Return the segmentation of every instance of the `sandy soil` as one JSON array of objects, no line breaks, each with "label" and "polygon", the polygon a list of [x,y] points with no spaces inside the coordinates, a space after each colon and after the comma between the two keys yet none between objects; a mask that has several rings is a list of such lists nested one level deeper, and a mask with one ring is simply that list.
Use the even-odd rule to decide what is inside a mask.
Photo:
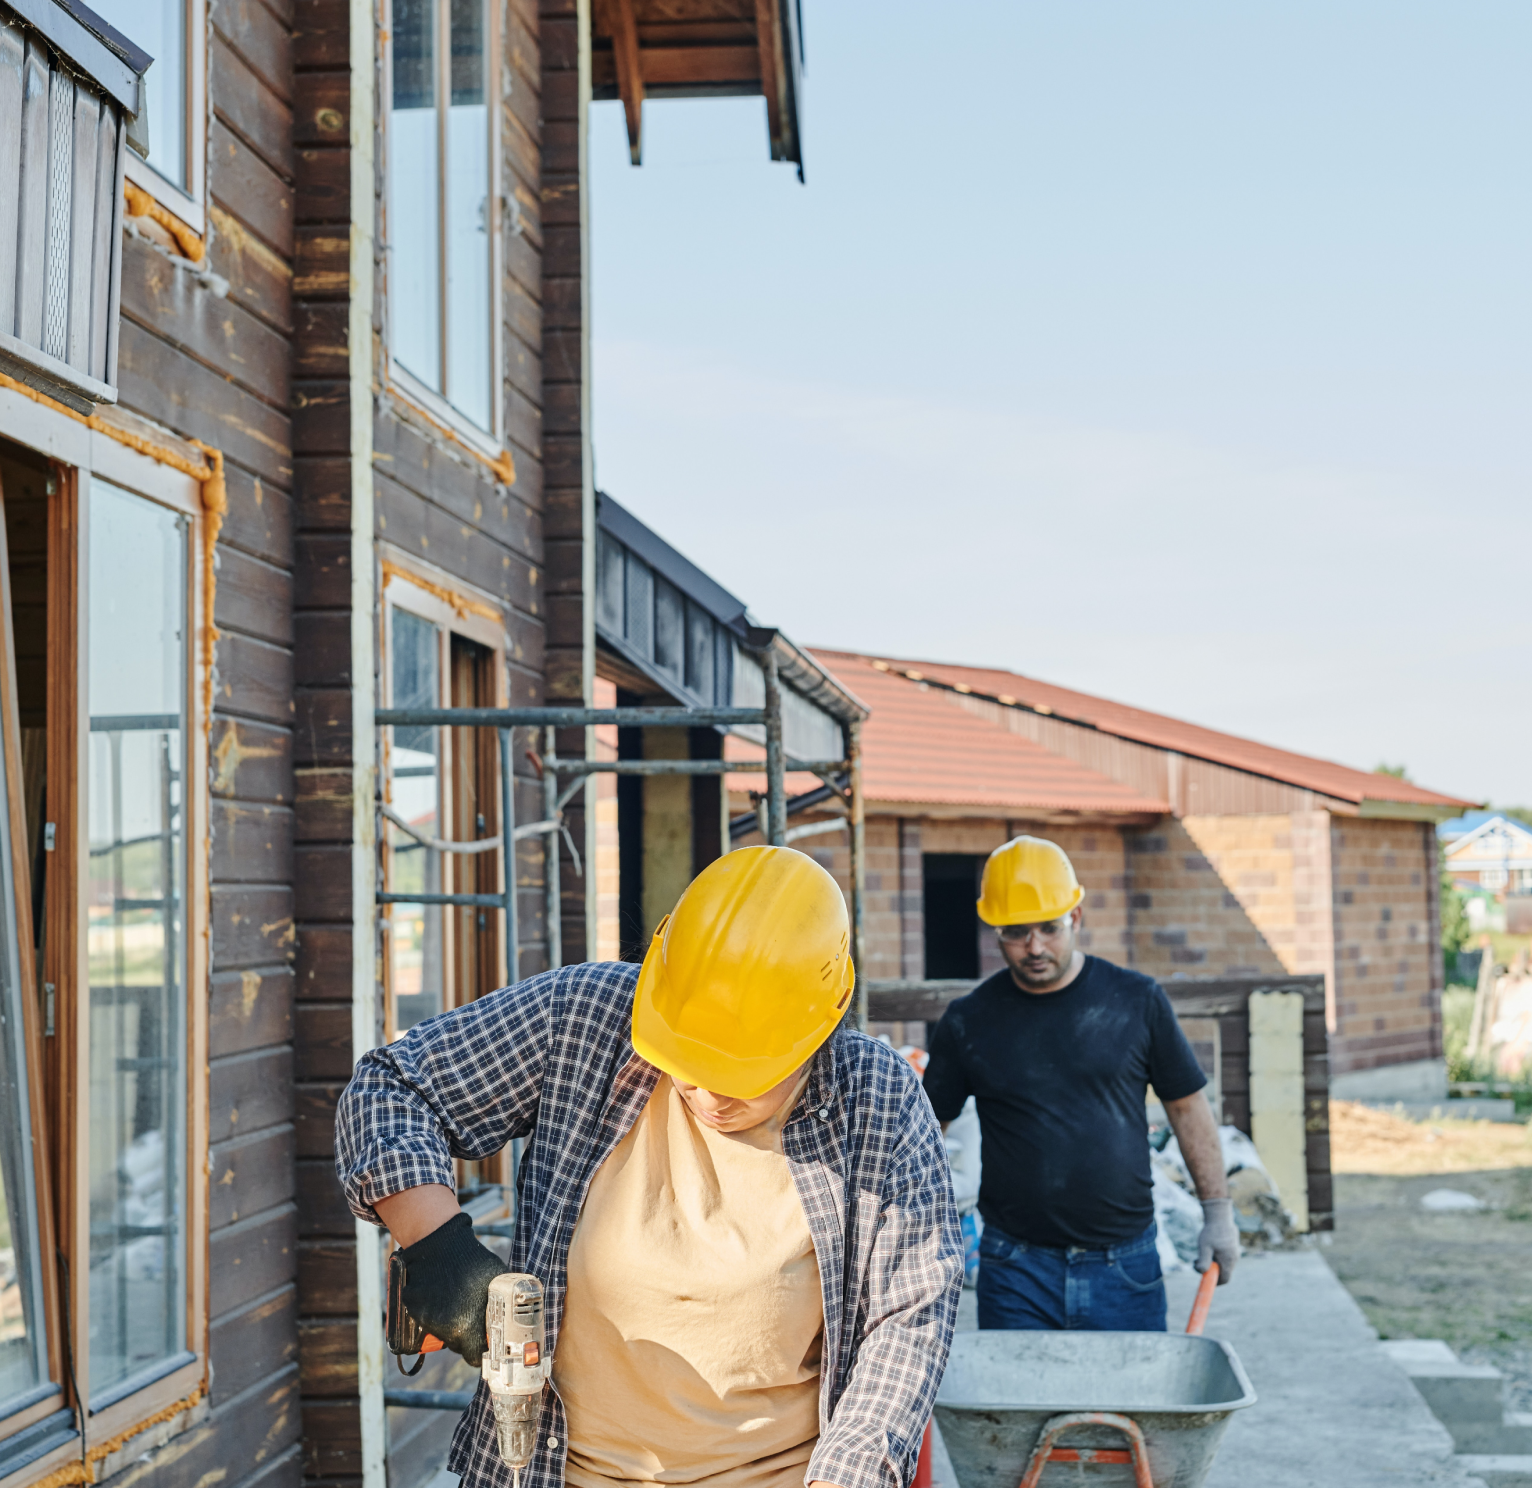
[{"label": "sandy soil", "polygon": [[1332,1101],[1330,1107],[1332,1171],[1338,1174],[1436,1174],[1532,1166],[1532,1125],[1448,1119],[1418,1123],[1350,1101]]},{"label": "sandy soil", "polygon": [[[1322,1252],[1383,1337],[1443,1338],[1467,1360],[1495,1364],[1510,1377],[1510,1408],[1532,1411],[1532,1133],[1523,1125],[1452,1121],[1417,1123],[1350,1103],[1334,1102],[1331,1107],[1332,1159],[1336,1176],[1336,1230]],[[1473,1194],[1488,1206],[1479,1212],[1433,1213],[1420,1207],[1421,1197],[1439,1187]]]}]

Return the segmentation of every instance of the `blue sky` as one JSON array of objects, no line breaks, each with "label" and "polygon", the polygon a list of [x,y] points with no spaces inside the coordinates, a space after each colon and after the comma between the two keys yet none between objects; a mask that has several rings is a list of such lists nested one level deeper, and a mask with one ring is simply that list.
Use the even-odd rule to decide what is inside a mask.
[{"label": "blue sky", "polygon": [[761,99],[646,104],[644,166],[629,167],[619,105],[596,105],[591,136],[596,481],[798,641],[1001,666],[1355,765],[1402,761],[1422,784],[1480,799],[1532,803],[1532,419],[1532,98],[1523,81],[1532,23],[1525,0],[1237,5],[1106,0],[918,6],[905,0],[803,0],[808,58],[803,117],[808,184],[768,158]]}]

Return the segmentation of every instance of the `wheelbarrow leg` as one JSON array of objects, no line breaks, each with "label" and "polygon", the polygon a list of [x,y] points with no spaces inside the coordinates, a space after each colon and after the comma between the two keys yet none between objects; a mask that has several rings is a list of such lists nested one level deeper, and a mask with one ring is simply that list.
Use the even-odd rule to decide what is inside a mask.
[{"label": "wheelbarrow leg", "polygon": [[[1037,1488],[1044,1469],[1050,1461],[1085,1463],[1132,1463],[1136,1488],[1154,1488],[1150,1472],[1146,1447],[1141,1429],[1131,1417],[1109,1412],[1072,1412],[1054,1416],[1045,1423],[1018,1488]],[[1109,1448],[1063,1448],[1055,1445],[1058,1437],[1070,1428],[1084,1425],[1099,1425],[1114,1428],[1128,1438],[1128,1450]]]}]

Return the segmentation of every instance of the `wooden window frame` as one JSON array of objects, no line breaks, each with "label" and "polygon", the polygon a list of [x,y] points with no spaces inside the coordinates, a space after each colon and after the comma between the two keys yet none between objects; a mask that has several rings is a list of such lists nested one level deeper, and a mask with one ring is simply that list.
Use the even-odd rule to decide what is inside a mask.
[{"label": "wooden window frame", "polygon": [[48,1382],[56,1392],[0,1420],[0,1448],[11,1438],[65,1407],[69,1388],[63,1352],[57,1264],[52,1261],[56,1247],[44,1046],[35,951],[32,941],[31,859],[26,837],[8,550],[3,511],[0,507],[0,750],[3,754],[10,841],[0,844],[0,851],[11,852],[22,1026],[22,1057],[26,1061],[28,1114],[32,1135],[32,1163],[37,1245],[42,1258],[43,1324]]},{"label": "wooden window frame", "polygon": [[[505,334],[501,286],[504,270],[503,231],[505,197],[501,187],[502,147],[500,118],[503,70],[500,52],[502,33],[499,3],[485,0],[486,29],[485,80],[489,140],[488,145],[489,262],[491,330],[490,360],[491,428],[486,431],[461,412],[447,397],[432,390],[394,358],[392,351],[392,307],[387,285],[391,262],[389,164],[393,62],[393,0],[386,0],[388,19],[384,26],[381,65],[380,128],[383,152],[382,220],[384,327],[387,379],[390,392],[448,429],[489,462],[498,461],[504,453],[507,436],[504,396]],[[450,0],[436,0],[440,13],[450,19]],[[441,283],[445,286],[446,266],[444,248],[440,266]],[[445,228],[437,211],[439,237],[444,246]],[[448,334],[445,304],[442,313],[443,336]]]},{"label": "wooden window frame", "polygon": [[[185,861],[185,1229],[186,1349],[193,1359],[94,1413],[82,1408],[65,1382],[65,1403],[75,1407],[82,1435],[0,1481],[4,1488],[21,1488],[207,1388],[208,1370],[208,1131],[207,991],[210,971],[209,804],[205,665],[210,656],[205,620],[204,517],[201,482],[57,411],[0,387],[0,435],[57,462],[49,509],[48,671],[51,679],[73,679],[73,687],[56,682],[49,688],[46,821],[56,823],[53,876],[73,891],[48,894],[41,980],[55,985],[55,1036],[42,1054],[47,1099],[43,1134],[52,1202],[49,1213],[57,1244],[69,1263],[69,1303],[74,1379],[85,1401],[89,1400],[89,1256],[88,1143],[89,1048],[81,1015],[89,974],[82,865],[88,861],[87,758],[89,739],[84,646],[88,633],[87,554],[90,481],[96,478],[188,517],[186,553],[186,718],[182,800]],[[49,1321],[62,1339],[62,1316],[56,1310]]]},{"label": "wooden window frame", "polygon": [[[400,608],[438,627],[438,685],[444,692],[451,686],[451,638],[453,634],[483,646],[495,656],[493,706],[508,706],[508,641],[503,623],[473,612],[465,613],[443,596],[447,592],[481,607],[499,609],[498,601],[453,576],[411,562],[388,545],[381,544],[385,565],[379,609],[380,698],[383,708],[392,705],[393,611]],[[446,730],[441,744],[437,819],[439,835],[445,835],[454,811],[454,747],[451,730]],[[390,1042],[399,1035],[395,1019],[391,950],[382,955],[384,999],[384,1038]],[[386,800],[391,774],[392,733],[387,730],[381,742],[380,777]],[[388,885],[390,853],[388,833],[380,833],[381,883]],[[504,936],[498,945],[498,978],[506,976]],[[455,957],[454,936],[443,934],[443,957]],[[495,891],[503,886],[503,868]],[[417,577],[404,569],[407,562]]]}]

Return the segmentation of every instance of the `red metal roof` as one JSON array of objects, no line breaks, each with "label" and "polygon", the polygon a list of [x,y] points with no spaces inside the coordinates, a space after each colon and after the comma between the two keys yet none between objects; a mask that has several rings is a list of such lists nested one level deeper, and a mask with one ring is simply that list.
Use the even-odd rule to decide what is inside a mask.
[{"label": "red metal roof", "polygon": [[1165,814],[1170,806],[959,708],[942,692],[875,669],[867,659],[840,653],[815,654],[872,710],[863,727],[863,792],[868,801],[924,803],[1020,814],[1037,810],[1098,815]]},{"label": "red metal roof", "polygon": [[1459,808],[1475,804],[1390,777],[1295,753],[1001,670],[937,662],[871,656],[815,648],[815,656],[832,668],[851,672],[877,714],[884,704],[862,680],[869,672],[916,693],[911,684],[925,680],[1100,729],[1111,734],[1213,762],[1358,804],[1364,800]]}]

